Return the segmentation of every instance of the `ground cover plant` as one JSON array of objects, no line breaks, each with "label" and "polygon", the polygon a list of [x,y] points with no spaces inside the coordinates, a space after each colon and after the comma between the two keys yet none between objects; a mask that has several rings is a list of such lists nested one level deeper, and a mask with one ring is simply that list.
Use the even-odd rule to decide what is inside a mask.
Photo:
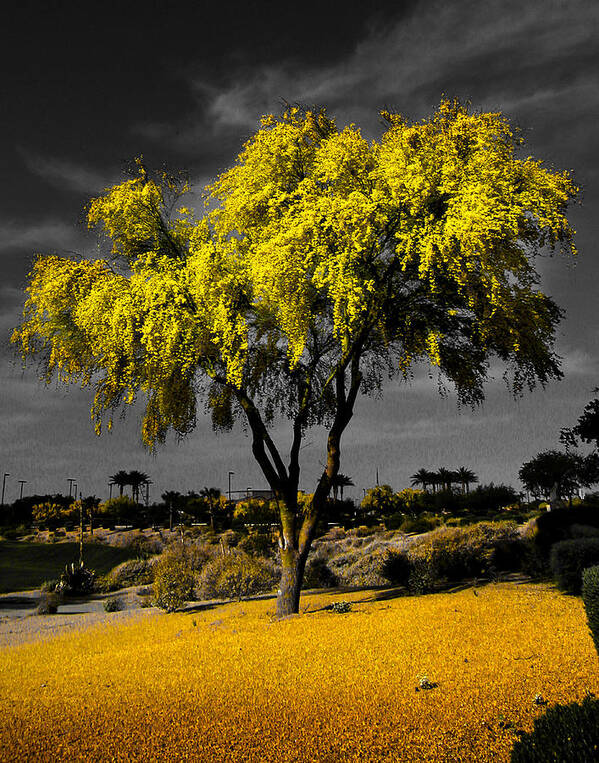
[{"label": "ground cover plant", "polygon": [[[599,693],[597,657],[587,626],[582,600],[563,595],[547,584],[498,584],[423,597],[385,597],[379,592],[362,591],[342,594],[303,594],[303,614],[277,621],[274,599],[236,603],[173,615],[159,614],[135,622],[96,628],[51,640],[2,650],[0,678],[3,712],[0,716],[0,760],[159,759],[296,761],[305,760],[507,761],[519,731],[532,731],[534,721],[554,705],[581,702],[588,692]],[[337,611],[329,605],[342,601],[352,605]]]},{"label": "ground cover plant", "polygon": [[[79,560],[79,544],[73,543],[48,544],[13,541],[1,541],[0,546],[0,593],[12,592],[40,587],[45,581],[59,577],[66,565]],[[135,552],[129,549],[89,543],[84,545],[84,558],[86,566],[100,575],[106,574],[117,565],[135,556]]]}]

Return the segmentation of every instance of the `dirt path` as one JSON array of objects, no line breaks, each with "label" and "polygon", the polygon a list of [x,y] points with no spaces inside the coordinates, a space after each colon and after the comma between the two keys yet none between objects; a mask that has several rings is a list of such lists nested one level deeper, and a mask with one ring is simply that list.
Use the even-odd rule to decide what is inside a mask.
[{"label": "dirt path", "polygon": [[[39,589],[6,594],[0,594],[0,648],[50,639],[61,634],[103,624],[124,622],[133,618],[144,618],[158,615],[159,611],[153,608],[141,608],[138,593],[143,587],[134,587],[110,594],[97,594],[90,598],[67,600],[59,607],[56,615],[36,615],[36,609],[40,595]],[[114,612],[106,612],[103,607],[105,599],[118,596],[123,602],[124,609]]]}]

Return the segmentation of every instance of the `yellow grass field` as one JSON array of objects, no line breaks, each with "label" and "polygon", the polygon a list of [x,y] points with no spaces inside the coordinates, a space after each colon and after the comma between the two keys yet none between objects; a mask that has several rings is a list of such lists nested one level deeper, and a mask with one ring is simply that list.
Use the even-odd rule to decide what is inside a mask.
[{"label": "yellow grass field", "polygon": [[[539,693],[551,704],[581,700],[588,691],[599,693],[599,661],[587,629],[582,600],[562,595],[548,585],[501,583],[422,597],[375,598],[380,592],[305,595],[301,602],[307,613],[278,622],[272,619],[274,600],[235,603],[199,612],[149,617],[123,625],[101,626],[45,642],[5,648],[0,655],[0,759],[6,761],[102,760],[285,761],[507,761],[517,728],[528,730],[544,708],[533,703]],[[353,601],[352,611],[344,615],[316,609],[338,600]],[[415,691],[424,675],[436,688]]]}]

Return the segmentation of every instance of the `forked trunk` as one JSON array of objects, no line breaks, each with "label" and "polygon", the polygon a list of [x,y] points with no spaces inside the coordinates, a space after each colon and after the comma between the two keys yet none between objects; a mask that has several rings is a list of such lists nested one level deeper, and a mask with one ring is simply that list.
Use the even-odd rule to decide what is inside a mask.
[{"label": "forked trunk", "polygon": [[281,551],[282,567],[281,578],[277,595],[276,617],[279,618],[299,613],[299,604],[307,553],[300,554],[296,549],[288,548]]}]

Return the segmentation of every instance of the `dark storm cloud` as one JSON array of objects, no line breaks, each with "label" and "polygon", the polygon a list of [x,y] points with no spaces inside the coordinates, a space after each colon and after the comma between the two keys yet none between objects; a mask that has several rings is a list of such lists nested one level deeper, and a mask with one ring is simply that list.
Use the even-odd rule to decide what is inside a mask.
[{"label": "dark storm cloud", "polygon": [[69,190],[88,195],[96,195],[100,193],[106,188],[119,181],[119,176],[99,171],[67,159],[62,159],[55,157],[45,157],[30,152],[24,149],[20,149],[20,153],[28,170],[62,191]]},{"label": "dark storm cloud", "polygon": [[379,133],[377,110],[387,105],[417,120],[434,110],[443,94],[471,100],[474,108],[500,110],[524,129],[524,136],[536,150],[548,152],[548,161],[586,164],[597,158],[595,143],[591,138],[599,112],[599,93],[596,64],[599,58],[599,4],[547,2],[516,3],[497,0],[452,3],[424,0],[408,13],[376,26],[342,58],[327,64],[307,55],[301,62],[285,58],[251,67],[235,65],[209,80],[204,73],[189,75],[190,94],[196,101],[195,111],[173,122],[136,124],[133,129],[151,141],[160,141],[201,165],[204,173],[216,171],[231,162],[243,142],[256,129],[261,114],[279,110],[283,99],[293,102],[327,105],[340,122],[355,121],[372,137]]},{"label": "dark storm cloud", "polygon": [[[565,381],[523,399],[516,408],[501,382],[503,368],[493,366],[484,409],[456,416],[454,398],[441,399],[426,372],[417,373],[412,384],[386,389],[384,401],[361,400],[345,443],[343,471],[355,477],[357,495],[374,480],[374,464],[381,466],[381,477],[399,489],[418,467],[471,465],[483,480],[515,482],[519,465],[540,450],[556,446],[560,427],[571,424],[597,384],[598,362],[596,303],[598,225],[593,205],[599,197],[597,126],[599,119],[599,3],[587,1],[435,0],[389,3],[374,16],[363,2],[331,3],[331,14],[322,19],[322,4],[233,3],[221,8],[197,3],[181,14],[163,4],[140,16],[132,4],[120,5],[118,14],[91,14],[85,3],[62,14],[49,6],[34,14],[25,0],[8,13],[22,16],[5,54],[5,118],[0,124],[0,138],[9,149],[4,160],[5,191],[0,217],[0,264],[4,270],[0,298],[0,380],[3,396],[5,470],[28,479],[37,470],[38,489],[57,489],[63,476],[85,476],[91,492],[106,493],[106,476],[121,468],[138,468],[152,475],[155,493],[175,486],[182,491],[207,484],[225,486],[227,469],[234,469],[238,485],[264,486],[242,432],[215,440],[206,417],[199,416],[197,431],[179,448],[170,441],[155,462],[140,448],[138,407],[109,437],[95,438],[89,420],[90,391],[42,389],[31,370],[24,376],[3,354],[23,303],[22,288],[34,251],[97,255],[94,242],[78,222],[87,199],[118,180],[123,162],[142,153],[150,165],[189,169],[198,189],[233,162],[243,143],[256,130],[261,114],[278,111],[283,100],[327,106],[340,125],[354,121],[368,138],[380,136],[378,110],[386,105],[415,120],[431,114],[443,95],[471,100],[473,109],[502,111],[527,139],[526,151],[559,168],[573,168],[576,181],[583,185],[585,206],[572,210],[581,254],[577,271],[554,259],[542,262],[543,286],[569,313],[558,334],[558,353],[564,357]],[[304,489],[320,468],[322,431],[307,436],[316,446],[305,449]],[[272,435],[285,441],[286,426],[276,426]]]}]

